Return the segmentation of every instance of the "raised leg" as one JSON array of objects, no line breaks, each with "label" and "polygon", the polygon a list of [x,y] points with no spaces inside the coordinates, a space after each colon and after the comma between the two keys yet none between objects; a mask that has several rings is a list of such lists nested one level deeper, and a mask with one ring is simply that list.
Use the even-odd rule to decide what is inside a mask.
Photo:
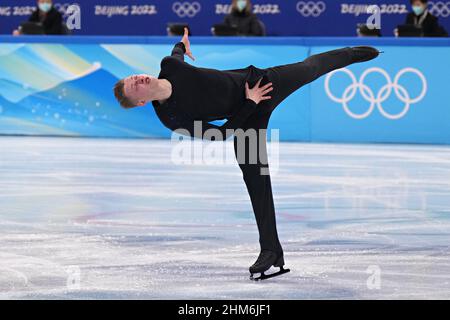
[{"label": "raised leg", "polygon": [[291,94],[303,86],[315,80],[325,74],[334,70],[345,67],[354,62],[352,58],[352,48],[344,48],[342,49],[334,50],[311,56],[304,61],[290,64],[267,68],[267,78],[274,83],[273,93],[271,93],[272,99],[267,101],[270,106],[272,111],[285,99]]}]

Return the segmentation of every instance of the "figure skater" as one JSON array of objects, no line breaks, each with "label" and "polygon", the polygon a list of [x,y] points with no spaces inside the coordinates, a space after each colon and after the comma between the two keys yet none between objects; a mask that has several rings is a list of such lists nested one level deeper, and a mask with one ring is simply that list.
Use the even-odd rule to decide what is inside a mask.
[{"label": "figure skater", "polygon": [[[184,54],[194,60],[188,37],[188,29],[181,40],[175,45],[170,56],[164,57],[161,62],[161,71],[157,78],[150,75],[132,75],[117,82],[114,88],[114,94],[121,106],[128,109],[145,105],[151,102],[158,117],[167,128],[188,136],[211,140],[224,140],[234,134],[234,150],[250,197],[258,228],[261,251],[256,261],[249,269],[252,279],[261,280],[290,271],[283,268],[284,264],[283,250],[277,234],[275,211],[267,158],[266,141],[266,131],[271,114],[278,105],[291,94],[303,86],[332,71],[355,63],[372,60],[379,55],[379,51],[371,47],[348,47],[311,56],[304,61],[262,69],[252,65],[241,69],[223,71],[192,66],[184,61]],[[279,271],[270,275],[263,274],[272,266],[279,267]],[[221,119],[228,120],[221,127],[209,122]],[[247,139],[249,131],[258,132],[258,139]],[[259,273],[258,277],[252,276]]]}]

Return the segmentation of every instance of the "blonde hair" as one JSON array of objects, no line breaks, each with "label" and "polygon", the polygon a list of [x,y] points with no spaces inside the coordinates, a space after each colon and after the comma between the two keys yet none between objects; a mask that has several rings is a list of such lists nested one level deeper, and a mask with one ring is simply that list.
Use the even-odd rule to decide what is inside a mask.
[{"label": "blonde hair", "polygon": [[122,107],[126,109],[130,108],[135,107],[135,105],[130,99],[125,96],[124,91],[124,86],[125,84],[123,79],[118,81],[115,85],[113,89],[114,93],[116,99]]}]

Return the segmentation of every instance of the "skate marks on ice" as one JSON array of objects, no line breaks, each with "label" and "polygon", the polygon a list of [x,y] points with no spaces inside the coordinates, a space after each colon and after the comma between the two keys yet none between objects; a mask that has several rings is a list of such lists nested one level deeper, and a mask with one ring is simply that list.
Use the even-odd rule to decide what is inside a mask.
[{"label": "skate marks on ice", "polygon": [[[221,238],[193,237],[186,233],[185,228],[143,227],[112,228],[106,232],[94,224],[88,226],[76,225],[50,225],[46,232],[44,226],[37,230],[29,228],[18,236],[12,234],[0,237],[7,249],[0,253],[2,265],[7,265],[14,269],[14,274],[2,270],[0,278],[1,298],[20,298],[24,299],[37,298],[100,298],[104,299],[125,298],[152,298],[161,299],[195,297],[208,299],[212,296],[221,296],[225,298],[253,296],[255,292],[260,290],[263,298],[267,294],[264,289],[252,288],[249,284],[247,266],[253,258],[252,252],[257,248],[247,248],[237,245],[231,247]],[[69,272],[75,265],[79,268],[79,286],[68,286]],[[230,232],[230,228],[224,229],[210,226],[211,232],[224,233]],[[2,229],[12,230],[14,226],[2,224]],[[22,228],[16,225],[14,234]],[[220,244],[207,245],[212,241]],[[18,273],[24,277],[14,276]],[[57,229],[65,229],[58,233]],[[36,235],[45,232],[43,236]],[[197,228],[196,232],[203,231]],[[152,239],[158,239],[155,243]]]},{"label": "skate marks on ice", "polygon": [[286,266],[292,272],[260,282],[250,282],[248,268],[258,256],[257,235],[250,203],[237,165],[175,166],[170,163],[170,146],[166,141],[28,138],[0,138],[2,146],[9,152],[0,154],[0,182],[3,188],[0,198],[0,299],[63,298],[212,299],[216,298],[257,299],[450,298],[450,210],[450,151],[449,147],[309,144],[286,143],[280,146],[280,166],[277,174],[272,178],[281,240],[284,245]]}]

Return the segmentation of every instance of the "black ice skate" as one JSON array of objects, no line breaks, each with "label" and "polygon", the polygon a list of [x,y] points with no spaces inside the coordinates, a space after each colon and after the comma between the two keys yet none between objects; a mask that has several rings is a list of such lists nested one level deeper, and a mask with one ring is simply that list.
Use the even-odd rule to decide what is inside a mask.
[{"label": "black ice skate", "polygon": [[[283,254],[278,254],[274,252],[267,250],[262,250],[256,262],[249,268],[250,274],[250,279],[256,281],[263,280],[284,274],[285,273],[290,272],[290,269],[284,269],[284,261]],[[265,275],[267,274],[263,273],[270,269],[271,266],[279,267],[280,269],[279,271],[271,274]],[[253,275],[257,273],[261,274],[257,278]]]},{"label": "black ice skate", "polygon": [[364,62],[372,60],[376,58],[381,52],[376,49],[372,47],[366,46],[359,46],[351,48],[352,52],[352,62],[355,63]]}]

